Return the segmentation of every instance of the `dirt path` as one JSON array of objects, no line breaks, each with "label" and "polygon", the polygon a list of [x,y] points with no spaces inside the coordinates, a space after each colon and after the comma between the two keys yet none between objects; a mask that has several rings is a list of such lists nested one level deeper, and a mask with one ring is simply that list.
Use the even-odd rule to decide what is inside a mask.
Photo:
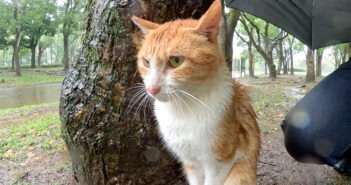
[{"label": "dirt path", "polygon": [[[279,124],[286,114],[288,110],[312,88],[317,83],[305,84],[304,82],[304,78],[294,76],[284,75],[273,81],[267,78],[251,79],[243,79],[238,81],[240,81],[249,87],[254,106],[258,115],[258,120],[262,130],[262,149],[258,166],[258,183],[261,185],[323,185],[332,184],[337,181],[338,177],[336,172],[331,168],[325,165],[304,164],[298,162],[291,157],[287,152],[284,145],[284,137]],[[264,108],[259,107],[264,103]]]},{"label": "dirt path", "polygon": [[[58,150],[53,150],[50,148],[46,150],[37,145],[31,145],[20,150],[25,150],[25,157],[18,155],[15,151],[11,152],[11,149],[4,154],[12,157],[0,158],[0,184],[3,185],[25,184],[36,185],[59,185],[69,185],[73,184],[73,178],[71,174],[71,164],[69,156],[66,149]],[[58,114],[58,105],[43,106],[32,109],[27,112],[21,110],[13,112],[10,118],[6,117],[0,117],[0,133],[7,130],[4,130],[9,127],[18,125],[32,120],[44,118],[45,116]],[[54,142],[56,142],[49,133],[47,137]],[[25,133],[21,133],[25,138]]]}]

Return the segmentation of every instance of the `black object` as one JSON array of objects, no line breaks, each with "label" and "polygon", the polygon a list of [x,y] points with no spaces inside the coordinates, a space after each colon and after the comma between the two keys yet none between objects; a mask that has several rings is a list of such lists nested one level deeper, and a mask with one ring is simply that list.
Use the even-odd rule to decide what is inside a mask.
[{"label": "black object", "polygon": [[312,49],[316,49],[321,47],[338,44],[340,43],[351,42],[351,0],[225,0],[228,7],[238,9],[247,12],[263,19],[283,29],[287,32],[294,36],[307,45]]},{"label": "black object", "polygon": [[326,164],[333,167],[339,172],[344,174],[351,175],[351,58],[350,61],[341,65],[337,70],[324,79],[316,86],[290,110],[281,126],[283,130],[285,138],[285,146],[290,155],[300,162],[304,162],[322,164]]}]

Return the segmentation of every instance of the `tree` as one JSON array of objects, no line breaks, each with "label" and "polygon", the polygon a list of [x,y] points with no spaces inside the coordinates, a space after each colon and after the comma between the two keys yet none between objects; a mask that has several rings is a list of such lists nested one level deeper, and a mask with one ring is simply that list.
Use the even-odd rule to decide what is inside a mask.
[{"label": "tree", "polygon": [[[233,51],[233,40],[234,32],[236,28],[240,15],[241,14],[240,11],[235,9],[231,8],[227,14],[223,14],[225,15],[226,28],[225,45],[225,52],[227,67],[228,65],[229,69],[232,69]],[[223,8],[223,13],[224,11],[224,6],[222,6]]]},{"label": "tree", "polygon": [[306,77],[306,82],[313,82],[315,81],[315,77],[314,62],[314,52],[309,48],[307,49],[306,60],[306,66],[307,70]]},{"label": "tree", "polygon": [[38,52],[38,62],[37,64],[39,69],[41,66],[41,60],[43,52],[50,46],[51,46],[52,41],[53,43],[53,38],[49,37],[43,37],[45,38],[41,38],[41,39],[38,45],[39,45]]},{"label": "tree", "polygon": [[56,14],[56,6],[54,0],[30,0],[27,5],[28,6],[26,15],[23,19],[24,23],[23,26],[24,34],[24,38],[21,45],[31,50],[31,68],[35,68],[36,49],[40,39],[43,35],[52,36],[55,34],[57,28],[56,17],[55,12]]},{"label": "tree", "polygon": [[[239,38],[240,38],[242,42],[246,43],[248,49],[247,52],[248,50],[249,66],[249,77],[255,77],[254,72],[254,54],[253,50],[252,41],[249,36],[248,40],[247,38],[246,40],[243,35],[242,37],[241,34],[237,31],[235,31],[235,32]],[[252,36],[254,33],[253,28],[251,28],[250,33]]]},{"label": "tree", "polygon": [[[0,1],[0,18],[1,16],[0,23],[0,48],[1,50],[5,50],[12,46],[13,48],[14,46],[14,42],[12,38],[13,38],[15,34],[13,33],[15,32],[11,22],[13,22],[14,16],[14,6],[12,6],[8,3],[3,1]],[[11,68],[13,72],[14,70],[14,66],[15,66],[14,62],[16,61],[12,60],[12,64]],[[2,53],[5,54],[5,53],[6,52]]]},{"label": "tree", "polygon": [[178,165],[165,150],[159,139],[152,116],[142,117],[135,107],[127,114],[127,108],[132,99],[135,92],[126,89],[141,81],[137,73],[135,62],[136,49],[132,41],[133,33],[138,30],[131,21],[132,14],[160,23],[178,18],[199,18],[207,9],[211,5],[212,1],[197,0],[179,1],[158,0],[142,1],[89,0],[87,6],[87,20],[82,46],[76,61],[63,82],[60,104],[60,116],[62,123],[62,133],[72,160],[72,169],[75,179],[81,184],[105,184],[172,185],[181,180],[183,176]]},{"label": "tree", "polygon": [[322,72],[322,59],[323,57],[324,49],[317,49],[316,54],[316,75],[317,77],[321,76]]},{"label": "tree", "polygon": [[19,5],[19,3],[17,0],[13,0],[13,10],[14,8],[13,15],[13,19],[14,23],[11,26],[14,31],[15,35],[15,39],[12,45],[13,45],[13,52],[12,63],[16,65],[16,76],[21,76],[21,74],[20,63],[18,54],[20,49],[20,45],[22,37],[23,31],[23,20],[25,16],[24,13],[25,15],[26,4],[22,2],[23,3]]},{"label": "tree", "polygon": [[[261,54],[265,61],[269,69],[269,76],[272,78],[276,78],[277,74],[276,67],[273,61],[273,49],[275,48],[279,41],[287,37],[288,34],[287,34],[282,30],[279,31],[276,27],[271,32],[269,26],[271,25],[267,22],[264,23],[264,31],[262,32],[260,26],[256,23],[255,24],[255,19],[253,19],[247,15],[246,14],[242,14],[240,21],[242,24],[244,29],[252,42],[253,45],[257,51]],[[257,40],[251,33],[250,35],[250,30],[249,26],[251,26],[255,28]],[[263,47],[261,43],[261,41],[261,37],[263,37]],[[273,34],[271,33],[274,32]],[[271,36],[274,35],[276,36]]]},{"label": "tree", "polygon": [[82,14],[82,1],[80,0],[67,0],[63,7],[62,8],[61,12],[62,22],[62,32],[63,38],[64,54],[62,62],[64,67],[64,71],[68,71],[69,67],[69,43],[70,43],[69,39],[73,32],[79,29],[80,29],[80,22]]},{"label": "tree", "polygon": [[278,41],[278,46],[277,51],[279,56],[278,69],[278,75],[282,74],[281,73],[282,66],[285,60],[283,46],[283,41],[282,39]]}]

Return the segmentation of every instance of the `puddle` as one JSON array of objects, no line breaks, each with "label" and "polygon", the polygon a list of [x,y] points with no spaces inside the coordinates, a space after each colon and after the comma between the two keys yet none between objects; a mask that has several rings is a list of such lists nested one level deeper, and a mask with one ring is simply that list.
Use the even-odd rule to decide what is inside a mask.
[{"label": "puddle", "polygon": [[39,104],[52,102],[57,101],[59,100],[61,88],[61,83],[49,83],[51,84],[32,85],[9,87],[0,88],[0,109],[14,108],[21,107],[25,105]]}]

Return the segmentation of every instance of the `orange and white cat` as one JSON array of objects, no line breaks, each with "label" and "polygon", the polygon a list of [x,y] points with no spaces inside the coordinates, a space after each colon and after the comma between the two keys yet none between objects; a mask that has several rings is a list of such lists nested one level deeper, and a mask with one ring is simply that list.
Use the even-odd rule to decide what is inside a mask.
[{"label": "orange and white cat", "polygon": [[139,50],[137,66],[142,77],[148,94],[155,99],[154,106],[154,113],[157,119],[160,133],[168,148],[182,162],[188,181],[190,185],[221,185],[256,184],[257,162],[260,149],[260,132],[256,120],[256,116],[250,104],[250,100],[244,87],[237,82],[233,81],[217,42],[217,38],[221,16],[221,3],[216,0],[206,13],[198,20],[189,19],[183,20],[177,20],[161,24],[154,23],[134,16],[132,21],[140,28],[144,35],[142,40],[136,41]]}]

